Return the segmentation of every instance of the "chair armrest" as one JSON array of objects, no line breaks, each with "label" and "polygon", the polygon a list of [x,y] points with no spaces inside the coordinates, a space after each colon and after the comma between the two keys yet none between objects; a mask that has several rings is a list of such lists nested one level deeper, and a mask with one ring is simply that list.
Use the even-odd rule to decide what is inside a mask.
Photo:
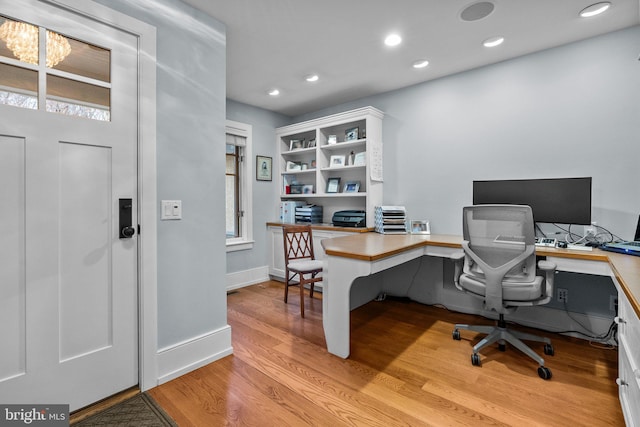
[{"label": "chair armrest", "polygon": [[545,294],[548,298],[553,296],[554,282],[556,268],[556,264],[550,261],[540,260],[538,263],[538,268],[545,273],[545,287],[546,285]]},{"label": "chair armrest", "polygon": [[450,259],[457,262],[457,261],[461,261],[463,260],[465,255],[464,252],[465,251],[456,251],[450,255]]},{"label": "chair armrest", "polygon": [[457,251],[450,255],[450,259],[454,261],[455,270],[454,271],[454,283],[457,288],[461,289],[459,285],[459,279],[462,272],[463,262],[465,255],[463,251]]},{"label": "chair armrest", "polygon": [[556,269],[556,264],[550,261],[542,260],[541,259],[538,263],[538,268],[546,272],[547,271],[552,271]]}]

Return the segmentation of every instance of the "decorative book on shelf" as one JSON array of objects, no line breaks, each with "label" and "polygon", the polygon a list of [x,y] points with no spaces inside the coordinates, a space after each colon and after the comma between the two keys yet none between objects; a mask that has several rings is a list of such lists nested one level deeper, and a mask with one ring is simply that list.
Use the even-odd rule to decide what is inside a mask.
[{"label": "decorative book on shelf", "polygon": [[406,211],[404,206],[375,206],[374,210],[375,220],[375,231],[382,234],[407,234],[406,223]]}]

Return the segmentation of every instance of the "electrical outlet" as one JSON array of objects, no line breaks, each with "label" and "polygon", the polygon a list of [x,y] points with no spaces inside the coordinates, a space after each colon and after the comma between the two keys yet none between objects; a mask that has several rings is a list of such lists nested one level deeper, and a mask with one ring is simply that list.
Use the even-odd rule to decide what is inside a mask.
[{"label": "electrical outlet", "polygon": [[592,221],[591,225],[584,226],[584,230],[583,232],[584,237],[595,237],[597,234],[597,223]]},{"label": "electrical outlet", "polygon": [[568,301],[568,290],[563,288],[558,288],[557,291],[557,301],[560,302],[567,303]]},{"label": "electrical outlet", "polygon": [[609,306],[609,310],[613,312],[617,312],[618,299],[617,295],[610,295]]}]

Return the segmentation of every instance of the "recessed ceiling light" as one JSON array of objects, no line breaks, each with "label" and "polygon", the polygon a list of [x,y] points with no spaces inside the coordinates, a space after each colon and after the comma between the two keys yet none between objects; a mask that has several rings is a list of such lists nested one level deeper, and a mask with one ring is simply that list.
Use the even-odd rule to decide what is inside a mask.
[{"label": "recessed ceiling light", "polygon": [[429,61],[427,60],[418,60],[413,63],[413,67],[417,69],[425,68],[427,65],[428,67]]},{"label": "recessed ceiling light", "polygon": [[384,41],[385,45],[392,47],[398,45],[402,42],[402,38],[397,34],[391,34],[386,37]]},{"label": "recessed ceiling light", "polygon": [[604,12],[611,6],[611,2],[602,2],[591,5],[585,8],[580,12],[580,16],[585,18],[594,16],[600,14]]},{"label": "recessed ceiling light", "polygon": [[500,36],[497,36],[486,39],[482,44],[486,47],[494,47],[499,45],[503,43],[504,41],[504,37]]},{"label": "recessed ceiling light", "polygon": [[271,96],[278,96],[280,93],[281,92],[277,89],[273,89],[268,92],[268,94]]},{"label": "recessed ceiling light", "polygon": [[316,74],[311,74],[313,75],[309,75],[304,79],[308,82],[317,82],[319,80],[319,76]]}]

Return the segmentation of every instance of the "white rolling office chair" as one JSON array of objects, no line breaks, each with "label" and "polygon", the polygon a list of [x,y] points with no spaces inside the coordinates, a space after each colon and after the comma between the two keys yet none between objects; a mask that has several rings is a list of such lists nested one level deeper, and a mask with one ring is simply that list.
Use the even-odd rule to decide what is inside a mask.
[{"label": "white rolling office chair", "polygon": [[463,251],[452,256],[455,262],[455,283],[457,288],[467,293],[483,299],[485,309],[497,312],[499,316],[497,326],[475,326],[463,324],[454,325],[453,339],[460,340],[460,329],[489,334],[472,348],[471,363],[477,366],[481,364],[478,352],[483,348],[497,341],[500,350],[504,351],[506,341],[539,363],[538,374],[543,379],[551,379],[551,371],[544,365],[544,359],[520,340],[543,342],[545,355],[553,355],[554,351],[549,338],[519,332],[507,329],[503,315],[513,312],[518,306],[531,306],[549,303],[553,293],[553,282],[556,265],[551,262],[540,260],[537,266],[545,275],[540,277],[536,272],[535,235],[533,214],[530,206],[514,205],[478,205],[463,208]]}]

